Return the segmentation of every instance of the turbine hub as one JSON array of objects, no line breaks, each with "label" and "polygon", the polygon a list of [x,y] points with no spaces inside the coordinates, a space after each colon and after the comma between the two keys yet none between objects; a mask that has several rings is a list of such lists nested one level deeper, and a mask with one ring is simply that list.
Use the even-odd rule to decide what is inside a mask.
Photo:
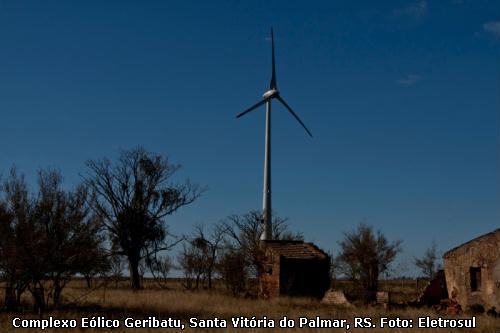
[{"label": "turbine hub", "polygon": [[263,98],[266,99],[268,99],[273,97],[277,95],[279,94],[277,93],[279,93],[277,89],[271,89],[267,91],[263,94]]}]

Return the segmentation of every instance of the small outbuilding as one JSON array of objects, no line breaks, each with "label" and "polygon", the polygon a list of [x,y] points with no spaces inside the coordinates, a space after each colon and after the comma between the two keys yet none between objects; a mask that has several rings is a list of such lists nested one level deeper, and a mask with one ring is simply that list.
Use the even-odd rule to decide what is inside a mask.
[{"label": "small outbuilding", "polygon": [[465,309],[472,306],[481,305],[487,310],[493,308],[500,309],[500,228],[491,232],[473,239],[463,244],[448,251],[444,255],[444,264],[446,283],[449,295],[449,297],[456,301]]},{"label": "small outbuilding", "polygon": [[281,296],[298,296],[322,298],[330,286],[330,258],[326,253],[313,244],[300,241],[283,241],[274,240],[263,242],[265,256],[262,265],[262,272],[259,277],[260,291],[260,296],[266,298]]}]

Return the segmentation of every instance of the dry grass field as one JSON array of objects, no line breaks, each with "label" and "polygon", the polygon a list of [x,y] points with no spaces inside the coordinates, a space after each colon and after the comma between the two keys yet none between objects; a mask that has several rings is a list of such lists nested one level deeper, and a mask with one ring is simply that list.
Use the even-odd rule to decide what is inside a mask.
[{"label": "dry grass field", "polygon": [[[123,327],[123,320],[129,317],[140,319],[153,316],[159,319],[180,318],[185,325],[183,332],[267,332],[271,330],[252,328],[240,329],[232,327],[230,318],[240,316],[261,318],[265,316],[276,320],[276,326],[282,317],[295,318],[298,326],[298,317],[333,319],[346,319],[351,325],[349,332],[443,332],[473,332],[496,333],[500,332],[500,320],[483,315],[476,316],[477,327],[473,330],[467,329],[382,328],[378,327],[368,329],[352,328],[353,317],[371,317],[377,325],[381,317],[414,319],[427,316],[438,317],[432,309],[384,309],[380,307],[344,307],[321,304],[318,300],[294,298],[279,298],[268,301],[264,300],[244,298],[236,298],[228,295],[219,288],[215,291],[188,291],[183,289],[177,281],[171,281],[168,289],[158,289],[150,282],[146,283],[146,288],[138,292],[127,290],[125,281],[115,286],[113,282],[105,288],[99,288],[89,292],[83,281],[76,280],[67,287],[64,294],[64,307],[57,311],[43,314],[42,318],[76,318],[80,327],[80,317],[102,317],[120,320],[121,327],[116,329],[98,328],[62,328],[44,329],[45,332],[181,332],[181,329],[149,328],[136,329]],[[0,332],[39,332],[41,329],[29,329],[13,328],[12,319],[18,317],[24,319],[40,317],[27,310],[22,313],[1,313],[0,318]],[[399,298],[410,298],[417,293],[415,282],[395,282],[384,282],[382,288],[394,291]],[[216,317],[226,319],[228,323],[228,328],[189,328],[189,319],[194,317],[208,319]],[[277,328],[270,331],[311,332],[345,332],[345,329],[319,328]],[[344,283],[343,287],[348,288],[347,282],[340,282],[339,287]],[[465,314],[460,317],[470,317],[470,314]]]}]

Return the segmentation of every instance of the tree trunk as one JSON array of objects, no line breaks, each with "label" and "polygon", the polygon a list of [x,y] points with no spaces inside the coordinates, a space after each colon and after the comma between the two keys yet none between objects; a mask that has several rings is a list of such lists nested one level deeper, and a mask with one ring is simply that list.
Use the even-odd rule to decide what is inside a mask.
[{"label": "tree trunk", "polygon": [[19,304],[17,300],[18,300],[15,288],[8,286],[9,287],[5,287],[5,293],[4,300],[5,306],[7,311],[11,311],[15,310],[18,306]]},{"label": "tree trunk", "polygon": [[16,288],[16,304],[20,305],[21,303],[21,297],[24,292],[25,289],[20,288]]},{"label": "tree trunk", "polygon": [[212,280],[213,270],[215,265],[216,259],[216,252],[215,248],[212,250],[210,264],[208,270],[208,275],[207,273],[208,279],[208,289],[212,289]]},{"label": "tree trunk", "polygon": [[133,290],[137,290],[141,289],[141,278],[139,272],[139,254],[134,254],[129,256],[129,263],[130,279],[131,287]]},{"label": "tree trunk", "polygon": [[58,278],[54,281],[53,300],[53,304],[54,308],[57,308],[59,306],[60,298],[63,287],[60,282]]},{"label": "tree trunk", "polygon": [[376,293],[378,289],[378,268],[375,264],[371,264],[365,269],[367,270],[365,274],[364,280],[362,282],[364,289],[364,301],[368,304],[376,301]]},{"label": "tree trunk", "polygon": [[44,288],[40,286],[41,287],[35,287],[32,292],[33,297],[34,301],[34,311],[40,314],[44,312],[46,304],[45,301],[45,295]]},{"label": "tree trunk", "polygon": [[90,289],[92,284],[91,281],[92,283],[92,277],[90,275],[86,275],[85,277],[87,285],[87,288]]}]

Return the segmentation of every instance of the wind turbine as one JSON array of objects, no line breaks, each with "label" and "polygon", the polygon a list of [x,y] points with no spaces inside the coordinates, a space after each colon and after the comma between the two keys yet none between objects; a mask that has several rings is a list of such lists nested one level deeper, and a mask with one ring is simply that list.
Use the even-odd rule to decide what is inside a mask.
[{"label": "wind turbine", "polygon": [[243,112],[237,115],[237,119],[256,109],[266,103],[266,121],[265,144],[264,177],[263,202],[263,218],[264,230],[260,238],[262,241],[271,240],[272,238],[272,231],[271,180],[271,103],[272,99],[277,99],[291,114],[300,124],[311,138],[312,134],[298,116],[285,101],[281,96],[278,90],[277,85],[275,65],[275,60],[274,37],[273,30],[271,27],[272,57],[272,73],[269,90],[263,94],[263,99]]}]

